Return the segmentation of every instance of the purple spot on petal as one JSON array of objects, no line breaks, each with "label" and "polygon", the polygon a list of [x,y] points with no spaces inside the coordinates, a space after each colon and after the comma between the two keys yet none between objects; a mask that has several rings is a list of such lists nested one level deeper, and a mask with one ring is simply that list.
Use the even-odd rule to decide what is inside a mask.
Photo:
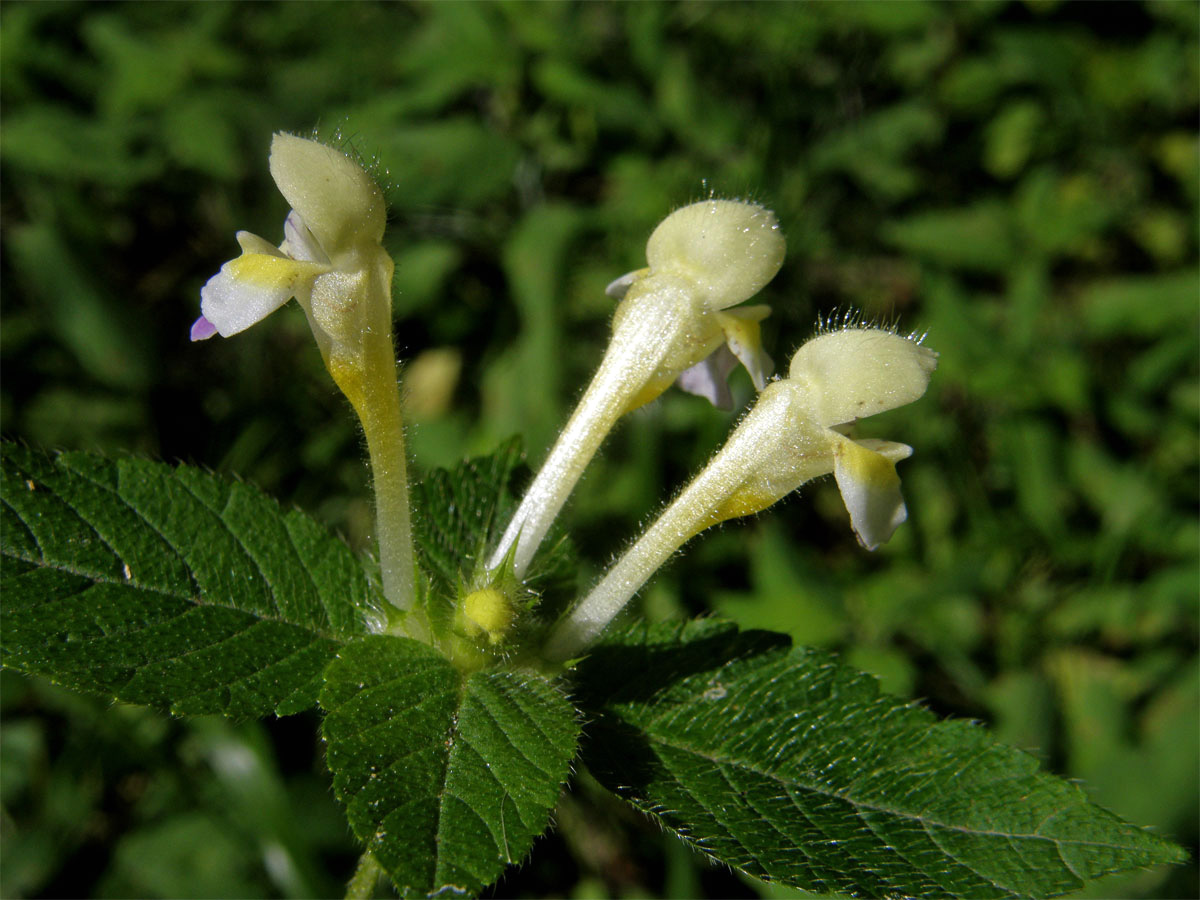
[{"label": "purple spot on petal", "polygon": [[201,316],[192,324],[190,332],[190,339],[194,342],[209,339],[217,333],[217,327],[203,316]]}]

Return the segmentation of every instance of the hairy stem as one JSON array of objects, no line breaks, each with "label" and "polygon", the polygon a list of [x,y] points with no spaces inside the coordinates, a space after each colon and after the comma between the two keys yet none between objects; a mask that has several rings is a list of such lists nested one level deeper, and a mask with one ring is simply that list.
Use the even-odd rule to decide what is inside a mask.
[{"label": "hairy stem", "polygon": [[411,521],[408,491],[406,452],[395,365],[389,336],[384,347],[374,352],[368,343],[368,357],[367,370],[370,374],[364,385],[364,407],[361,418],[369,453],[376,508],[376,528],[384,593],[390,603],[401,610],[410,610],[415,602]]},{"label": "hairy stem", "polygon": [[362,404],[359,413],[368,445],[376,506],[377,536],[384,593],[390,604],[403,611],[410,611],[415,603],[413,544],[404,431],[394,346],[391,329],[391,260],[384,255],[383,264],[375,271],[368,308],[370,319],[363,338],[363,369]]},{"label": "hairy stem", "polygon": [[367,851],[361,855],[355,871],[347,886],[345,896],[346,900],[369,900],[374,897],[375,889],[379,879],[383,872],[382,866],[371,852]]},{"label": "hairy stem", "polygon": [[623,411],[626,399],[619,389],[627,374],[608,363],[607,357],[526,493],[489,562],[489,568],[499,568],[516,543],[513,559],[516,577],[523,577],[539,545],[596,451]]},{"label": "hairy stem", "polygon": [[538,547],[584,471],[610,430],[655,373],[666,356],[679,342],[688,322],[674,310],[671,297],[665,303],[644,305],[628,316],[617,330],[597,372],[508,525],[488,564],[490,570],[501,566],[511,551],[516,578],[523,577]]},{"label": "hairy stem", "polygon": [[[383,591],[390,604],[404,613],[413,610],[415,603],[414,560],[405,439],[394,347],[391,330],[391,293],[392,262],[382,250],[373,264],[362,267],[370,274],[361,296],[362,320],[358,331],[360,342],[348,354],[335,346],[326,360],[330,372],[355,409],[366,437],[375,503],[376,527]],[[406,630],[415,637],[424,630],[422,625],[406,620]]]},{"label": "hairy stem", "polygon": [[626,552],[570,614],[553,629],[543,654],[551,661],[560,662],[576,657],[593,642],[647,581],[686,541],[709,523],[710,513],[734,490],[719,458],[710,467],[702,472]]},{"label": "hairy stem", "polygon": [[730,505],[730,499],[743,494],[747,477],[758,471],[773,453],[768,436],[787,433],[789,406],[785,393],[770,386],[720,451],[609,570],[601,580],[551,632],[544,649],[545,658],[558,663],[578,656],[595,640],[657,570],[686,542],[703,530],[724,519],[756,511],[775,501],[781,494],[769,492],[747,498],[736,508]]}]

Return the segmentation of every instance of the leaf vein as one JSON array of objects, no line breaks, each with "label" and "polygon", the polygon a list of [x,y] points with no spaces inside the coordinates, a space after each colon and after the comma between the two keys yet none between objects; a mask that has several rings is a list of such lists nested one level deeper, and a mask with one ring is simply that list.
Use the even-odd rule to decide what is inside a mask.
[{"label": "leaf vein", "polygon": [[[73,468],[60,456],[53,460],[53,467],[59,471],[64,471],[89,483],[110,495],[137,518],[169,548],[187,573],[195,592],[199,594],[199,587],[192,573],[192,568],[179,548],[152,522],[138,509],[134,506],[115,488],[96,479],[86,472]],[[55,496],[67,503],[61,492],[52,489]],[[182,599],[187,599],[189,595],[185,593],[175,594]]]},{"label": "leaf vein", "polygon": [[926,834],[948,859],[952,860],[958,865],[970,872],[985,883],[997,888],[1007,891],[1011,894],[1017,893],[1013,889],[985,875],[973,866],[961,859],[947,848],[931,829],[937,827],[936,823],[930,823],[923,820],[918,820]]},{"label": "leaf vein", "polygon": [[151,587],[137,585],[126,581],[88,571],[81,571],[69,565],[32,558],[24,554],[6,549],[2,555],[44,568],[51,569],[89,580],[97,584],[103,584],[127,589],[161,594],[192,603],[195,608],[212,608],[226,610],[255,618],[262,622],[283,625],[312,633],[316,636],[337,642],[336,638],[312,628],[294,623],[282,618],[255,611],[250,611],[229,604],[209,601],[194,594],[183,594]]},{"label": "leaf vein", "polygon": [[1093,841],[1071,838],[1059,838],[1037,834],[1018,834],[993,830],[970,828],[930,819],[920,814],[844,796],[833,791],[825,790],[815,785],[803,785],[798,781],[792,782],[777,773],[738,759],[721,758],[718,754],[707,752],[679,743],[675,743],[661,736],[647,732],[650,739],[670,748],[691,754],[714,763],[738,766],[772,780],[785,787],[792,784],[831,798],[835,798],[870,811],[928,824],[946,830],[970,835],[1015,838],[1023,840],[1037,840],[1076,846],[1093,846],[1116,850],[1126,849],[1121,845],[1100,841]]},{"label": "leaf vein", "polygon": [[304,563],[304,556],[296,542],[285,516],[281,518],[282,531],[286,534],[289,546],[296,560],[301,562],[301,568],[310,585],[323,611],[326,624],[329,628],[331,633],[335,631],[334,622],[334,615],[309,566]]},{"label": "leaf vein", "polygon": [[[25,530],[29,537],[37,548],[39,553],[39,561],[44,560],[45,554],[41,543],[37,536],[36,532],[32,529],[19,510],[15,507],[5,498],[0,498],[0,503],[12,511],[17,520]],[[19,558],[5,546],[4,550],[5,554]],[[30,562],[38,562],[33,560],[24,560]]]},{"label": "leaf vein", "polygon": [[[516,744],[504,726],[496,715],[490,708],[487,703],[480,698],[479,706],[495,725],[510,747],[533,768],[546,777],[553,777],[553,774],[529,756],[525,750]],[[537,729],[541,735],[545,736],[541,729]]]},{"label": "leaf vein", "polygon": [[233,494],[232,488],[227,492],[223,509],[219,511],[193,490],[191,486],[181,479],[176,479],[180,486],[205,509],[210,512],[226,533],[235,543],[260,577],[267,588],[271,604],[277,617],[283,616],[276,586],[258,559],[256,555],[244,541],[239,533],[235,531],[225,519]]},{"label": "leaf vein", "polygon": [[[402,717],[400,713],[389,715],[385,718],[368,726],[339,735],[339,740],[347,740],[367,735],[392,724],[398,718]],[[403,708],[402,713],[407,714],[418,711],[428,703],[445,695],[453,693],[453,688],[423,696],[418,702]]]}]

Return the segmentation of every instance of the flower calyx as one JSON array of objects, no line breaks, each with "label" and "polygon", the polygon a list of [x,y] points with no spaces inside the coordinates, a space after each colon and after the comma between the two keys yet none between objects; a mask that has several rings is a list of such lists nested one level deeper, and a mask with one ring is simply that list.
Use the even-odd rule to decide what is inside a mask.
[{"label": "flower calyx", "polygon": [[431,614],[431,621],[442,623],[434,625],[434,640],[461,671],[467,672],[489,667],[500,662],[510,663],[526,654],[529,636],[539,627],[531,613],[540,600],[539,596],[508,575],[492,578],[484,577],[481,581],[462,585],[447,609],[448,615]]},{"label": "flower calyx", "polygon": [[473,639],[484,640],[490,645],[494,646],[504,641],[511,631],[516,621],[518,611],[512,597],[497,587],[485,587],[466,594],[460,601],[456,623],[460,629]]}]

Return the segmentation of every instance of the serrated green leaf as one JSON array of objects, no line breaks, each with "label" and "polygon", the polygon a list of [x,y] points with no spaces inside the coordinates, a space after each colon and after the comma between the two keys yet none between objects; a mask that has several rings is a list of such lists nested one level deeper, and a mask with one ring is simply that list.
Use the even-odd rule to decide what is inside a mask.
[{"label": "serrated green leaf", "polygon": [[940,721],[926,710],[880,694],[875,680],[842,666],[826,653],[791,646],[785,637],[765,632],[740,632],[732,625],[710,620],[679,626],[640,627],[611,638],[578,667],[580,708],[591,718],[583,759],[602,783],[657,818],[702,852],[757,877],[811,890],[870,896],[1044,897],[1068,892],[1103,874],[1184,858],[1181,849],[1090,804],[1079,787],[1040,771],[1033,757],[993,741],[983,730],[968,722]]},{"label": "serrated green leaf", "polygon": [[327,713],[323,728],[336,795],[345,803],[352,829],[389,874],[402,895],[475,894],[497,879],[508,864],[519,861],[545,827],[575,752],[578,729],[576,711],[553,684],[540,676],[506,672],[476,672],[464,676],[435,649],[405,638],[373,636],[347,644],[329,666],[319,701]]},{"label": "serrated green leaf", "polygon": [[341,641],[363,632],[374,601],[363,571],[346,545],[299,511],[286,512],[255,488],[193,469],[128,458],[113,460],[79,452],[49,456],[8,443],[3,445],[1,552],[5,590],[2,645],[4,666],[46,676],[66,686],[181,713],[250,716],[293,713],[314,705],[323,669]]}]

